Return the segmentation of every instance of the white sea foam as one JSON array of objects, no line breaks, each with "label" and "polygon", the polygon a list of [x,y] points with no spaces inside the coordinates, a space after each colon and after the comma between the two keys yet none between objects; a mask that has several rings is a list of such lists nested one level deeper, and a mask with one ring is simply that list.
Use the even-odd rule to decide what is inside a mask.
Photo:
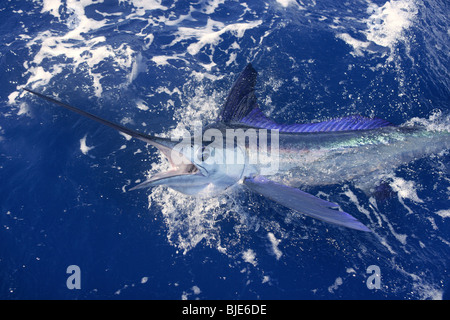
[{"label": "white sea foam", "polygon": [[[180,250],[185,253],[195,247],[199,242],[203,240],[205,244],[214,247],[220,247],[220,241],[219,230],[216,225],[217,220],[228,200],[225,196],[221,196],[210,199],[206,199],[186,196],[165,187],[157,187],[152,189],[149,198],[149,207],[156,205],[161,212],[167,228],[167,238],[169,242]],[[157,172],[162,165],[154,165],[152,169],[157,168]]]},{"label": "white sea foam", "polygon": [[256,266],[257,265],[256,254],[252,249],[248,249],[242,253],[243,259],[244,261],[253,265],[254,266]]},{"label": "white sea foam", "polygon": [[30,113],[30,112],[28,104],[24,102],[21,102],[18,107],[18,110],[17,115],[28,115],[29,117]]},{"label": "white sea foam", "polygon": [[415,293],[419,296],[418,298],[422,300],[443,300],[443,292],[442,288],[438,285],[428,281],[427,277],[422,273],[418,275],[414,273],[407,271],[400,266],[396,264],[394,265],[396,270],[400,272],[407,277],[410,282],[412,283],[412,287]]},{"label": "white sea foam", "polygon": [[[27,35],[21,35],[20,40],[29,40],[26,45],[29,49],[32,56],[31,60],[24,63],[26,71],[23,76],[27,79],[23,86],[35,89],[40,89],[46,86],[58,76],[74,74],[85,74],[85,79],[90,81],[83,86],[91,89],[95,96],[101,97],[104,90],[104,76],[103,65],[107,65],[116,71],[114,86],[121,88],[130,85],[140,73],[146,71],[146,65],[141,53],[133,46],[126,42],[111,41],[110,37],[114,37],[115,33],[98,33],[103,28],[109,28],[122,20],[123,12],[104,13],[96,8],[96,13],[104,19],[92,18],[86,15],[86,8],[94,4],[102,3],[104,1],[84,0],[80,1],[74,0],[46,0],[35,3],[41,6],[41,12],[51,14],[60,25],[65,25],[68,29],[60,28],[51,29],[40,32],[32,39]],[[246,31],[260,26],[263,20],[249,21],[240,20],[236,23],[226,24],[209,18],[204,26],[196,27],[177,27],[173,33],[175,37],[173,41],[164,48],[169,48],[179,43],[187,40],[191,42],[182,53],[172,53],[165,55],[156,55],[148,59],[160,66],[168,65],[171,60],[181,60],[188,64],[185,54],[196,55],[206,46],[214,52],[216,46],[221,43],[224,34],[230,34],[238,39],[243,37]],[[189,13],[173,19],[173,13],[167,15],[163,12],[169,8],[165,6],[158,0],[120,0],[119,5],[131,8],[131,12],[124,18],[128,20],[133,19],[147,21],[147,25],[134,35],[143,39],[142,49],[148,49],[153,42],[154,35],[148,32],[149,27],[162,24],[170,26],[176,26],[185,20],[197,20],[191,17],[194,11],[200,11],[207,14],[212,13],[223,4],[223,0],[208,1],[199,7],[190,6]],[[235,40],[229,48],[230,59],[228,65],[235,61],[239,45]],[[13,106],[22,96],[16,91],[9,95],[8,103]],[[216,66],[211,53],[209,63],[202,63],[205,70],[210,71]],[[153,16],[148,14],[148,11],[162,10],[161,14]],[[108,88],[113,84],[108,83]]]},{"label": "white sea foam", "polygon": [[190,288],[191,289],[187,291],[183,291],[181,298],[181,300],[188,300],[190,296],[195,295],[199,295],[201,292],[200,288],[198,286],[194,285],[194,286]]},{"label": "white sea foam", "polygon": [[419,198],[417,194],[416,185],[414,181],[406,181],[405,179],[398,177],[392,177],[392,181],[390,184],[391,188],[396,192],[397,192],[398,196],[401,200],[406,199],[408,199],[417,203],[423,203],[423,200]]},{"label": "white sea foam", "polygon": [[450,132],[450,115],[446,115],[440,110],[436,110],[427,118],[412,117],[409,121],[405,122],[404,126],[424,126],[427,130],[431,131],[446,132]]},{"label": "white sea foam", "polygon": [[378,5],[371,3],[368,8],[367,13],[372,15],[366,20],[367,29],[366,33],[367,40],[384,47],[391,47],[404,36],[403,33],[406,29],[410,28],[418,11],[418,10],[413,0],[392,0],[386,2],[383,6],[379,7]]},{"label": "white sea foam", "polygon": [[188,60],[186,60],[182,57],[184,54],[180,55],[173,55],[169,56],[167,55],[162,55],[154,56],[150,59],[157,65],[160,66],[169,65],[169,60],[182,60],[186,62]]},{"label": "white sea foam", "polygon": [[89,154],[87,153],[95,147],[92,146],[87,146],[86,143],[87,134],[81,139],[80,140],[80,149],[83,154],[85,155]]},{"label": "white sea foam", "polygon": [[167,46],[172,46],[182,41],[194,39],[196,41],[188,46],[187,50],[190,55],[197,55],[202,48],[208,45],[212,48],[222,41],[222,35],[228,32],[239,38],[243,37],[245,31],[259,26],[262,22],[262,20],[231,24],[225,25],[224,23],[208,18],[207,24],[203,27],[195,27],[191,28],[187,27],[180,27],[175,34],[176,38]]},{"label": "white sea foam", "polygon": [[10,94],[9,93],[8,100],[8,104],[11,105],[15,104],[16,100],[20,93],[19,91],[15,91]]},{"label": "white sea foam", "polygon": [[450,209],[442,209],[444,210],[440,210],[435,213],[443,218],[450,218]]},{"label": "white sea foam", "polygon": [[[355,56],[362,56],[366,53],[382,52],[383,56],[387,52],[389,52],[388,61],[393,60],[393,50],[399,41],[407,44],[408,40],[405,35],[405,31],[411,27],[418,12],[418,10],[413,0],[392,0],[386,2],[382,7],[370,2],[366,12],[371,16],[361,21],[366,24],[366,29],[360,32],[365,36],[365,40],[356,39],[346,32],[338,33],[337,37],[344,41],[353,48],[352,54]],[[389,49],[388,51],[381,51],[374,48],[374,45]]]},{"label": "white sea foam", "polygon": [[336,36],[345,42],[353,48],[352,54],[355,56],[364,56],[364,51],[369,47],[370,43],[370,42],[355,39],[347,33],[340,33]]},{"label": "white sea foam", "polygon": [[141,16],[145,15],[146,11],[155,10],[159,9],[161,10],[165,10],[169,9],[161,4],[162,0],[119,0],[119,4],[122,3],[126,3],[133,6],[134,7],[134,11],[136,15]]},{"label": "white sea foam", "polygon": [[136,107],[141,110],[145,111],[149,110],[149,108],[146,103],[146,102],[140,99],[139,98],[136,102]]},{"label": "white sea foam", "polygon": [[333,285],[329,286],[328,288],[328,292],[333,293],[343,284],[343,279],[341,277],[337,277],[334,282]]},{"label": "white sea foam", "polygon": [[[126,86],[133,82],[139,73],[146,70],[141,54],[137,52],[128,44],[112,45],[105,36],[92,36],[93,32],[113,23],[107,19],[98,20],[87,17],[85,13],[86,7],[102,1],[85,0],[81,1],[67,0],[64,5],[61,1],[45,0],[42,4],[41,12],[51,14],[61,23],[67,25],[67,30],[63,32],[52,30],[43,31],[26,43],[31,53],[38,48],[31,61],[25,62],[24,66],[27,70],[24,75],[27,79],[25,86],[33,88],[44,87],[56,76],[62,73],[86,73],[86,78],[91,80],[91,86],[95,95],[101,97],[103,90],[103,75],[99,67],[103,63],[107,63],[117,70],[123,70],[123,75],[121,81],[120,86]],[[126,1],[131,5],[135,5],[135,11],[142,15],[146,10],[163,9],[159,1],[136,1]],[[18,95],[18,91],[9,97],[9,103],[14,104]],[[68,14],[64,17],[59,12],[63,6]]]},{"label": "white sea foam", "polygon": [[215,11],[220,5],[225,3],[225,0],[208,0],[210,1],[206,1],[203,5],[202,12],[206,14],[211,14],[215,12]]},{"label": "white sea foam", "polygon": [[147,283],[148,281],[148,277],[142,277],[140,283],[143,284]]},{"label": "white sea foam", "polygon": [[278,247],[278,246],[281,241],[282,240],[277,239],[273,233],[271,232],[268,233],[268,238],[271,244],[271,247],[272,251],[278,261],[281,258],[282,254],[281,250]]},{"label": "white sea foam", "polygon": [[347,187],[345,192],[344,193],[357,208],[359,212],[364,213],[368,219],[371,219],[370,211],[360,204],[358,199],[356,195]]},{"label": "white sea foam", "polygon": [[304,11],[304,7],[303,7],[295,0],[277,0],[277,4],[278,3],[283,7],[285,8],[290,7],[295,7],[299,9],[303,9]]},{"label": "white sea foam", "polygon": [[[184,107],[175,111],[174,116],[178,123],[175,129],[178,132],[180,128],[189,130],[193,124],[199,121],[206,123],[210,123],[217,118],[220,105],[224,99],[224,92],[215,90],[212,92],[208,92],[207,87],[204,83],[210,83],[209,77],[207,73],[192,72],[193,81],[186,85],[183,93],[178,89],[174,89],[174,91],[168,91],[169,94],[177,93],[183,100]],[[218,78],[213,78],[212,81],[216,80]]]},{"label": "white sea foam", "polygon": [[[216,248],[220,252],[227,254],[229,246],[222,242],[221,230],[218,226],[217,222],[227,217],[231,219],[241,219],[245,225],[245,216],[240,216],[243,210],[234,199],[233,188],[226,193],[213,198],[201,198],[184,195],[165,187],[151,188],[148,199],[150,208],[156,206],[161,213],[167,229],[167,240],[180,251],[185,254],[201,242],[205,245]],[[176,109],[173,116],[178,125],[165,134],[169,136],[179,136],[186,130],[194,130],[194,125],[202,122],[203,124],[210,123],[216,119],[219,106],[224,101],[224,92],[220,90],[208,91],[208,87],[216,78],[206,72],[201,73],[193,71],[189,81],[181,88],[158,87],[155,91],[159,93],[164,93],[170,96],[175,96],[182,100],[183,107]],[[160,161],[153,163],[147,175],[150,176],[157,172],[166,171],[169,167],[166,157],[160,156]],[[234,231],[238,238],[240,230],[238,226]]]},{"label": "white sea foam", "polygon": [[60,6],[62,5],[61,1],[55,0],[43,0],[42,2],[43,6],[41,10],[42,13],[48,12],[54,16],[58,18],[60,17],[59,10]]},{"label": "white sea foam", "polygon": [[[398,233],[390,222],[387,216],[377,210],[376,206],[371,205],[371,210],[367,209],[361,205],[359,200],[355,193],[351,191],[349,187],[347,187],[344,193],[357,208],[359,212],[364,213],[373,224],[373,220],[372,216],[375,216],[377,220],[377,225],[381,227],[384,223],[390,231],[393,236],[402,244],[406,244],[407,236],[403,234]],[[390,252],[394,253],[392,246],[388,244],[386,239],[380,236],[379,237],[380,243],[384,245]],[[373,199],[372,201],[368,200],[372,205]],[[402,188],[398,190],[403,190]]]}]

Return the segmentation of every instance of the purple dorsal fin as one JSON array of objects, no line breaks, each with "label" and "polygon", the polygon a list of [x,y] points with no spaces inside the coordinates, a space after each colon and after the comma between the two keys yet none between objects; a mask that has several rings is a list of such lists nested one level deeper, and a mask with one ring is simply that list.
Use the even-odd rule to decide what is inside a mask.
[{"label": "purple dorsal fin", "polygon": [[259,108],[255,108],[243,118],[239,122],[253,127],[269,129],[276,129],[282,132],[292,133],[321,132],[351,131],[354,130],[370,130],[392,125],[391,123],[385,120],[377,118],[369,118],[358,115],[352,115],[321,122],[301,124],[279,124],[265,116]]},{"label": "purple dorsal fin", "polygon": [[310,132],[330,132],[360,130],[367,130],[379,128],[392,125],[391,123],[385,120],[377,118],[369,118],[358,115],[352,115],[321,122],[302,124],[279,124],[265,116],[259,108],[254,93],[254,88],[256,83],[257,73],[250,63],[248,64],[238,77],[234,84],[218,117],[217,121],[225,123],[241,123],[250,126],[268,129],[277,129],[281,132],[293,133]]}]

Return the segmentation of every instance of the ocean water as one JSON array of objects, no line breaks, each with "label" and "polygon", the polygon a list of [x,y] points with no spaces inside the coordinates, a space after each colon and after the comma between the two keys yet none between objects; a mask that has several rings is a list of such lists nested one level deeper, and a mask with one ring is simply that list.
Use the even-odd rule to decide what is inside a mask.
[{"label": "ocean water", "polygon": [[[450,294],[450,210],[449,155],[446,151],[406,164],[385,177],[383,196],[367,194],[351,182],[307,191],[331,199],[374,231],[370,234],[333,226],[294,213],[244,189],[236,188],[210,199],[188,197],[163,187],[131,192],[127,189],[169,165],[154,148],[31,96],[21,88],[28,87],[145,133],[169,136],[200,121],[205,124],[215,119],[235,78],[250,61],[259,73],[256,92],[261,110],[278,122],[303,123],[353,114],[382,117],[398,125],[414,123],[447,131],[450,125],[449,1],[440,0],[358,0],[338,1],[324,0],[232,1],[85,0],[1,1],[0,6],[0,106],[0,299],[448,299]],[[81,287],[69,289],[72,280]],[[72,265],[78,266],[78,272],[69,271]]]}]

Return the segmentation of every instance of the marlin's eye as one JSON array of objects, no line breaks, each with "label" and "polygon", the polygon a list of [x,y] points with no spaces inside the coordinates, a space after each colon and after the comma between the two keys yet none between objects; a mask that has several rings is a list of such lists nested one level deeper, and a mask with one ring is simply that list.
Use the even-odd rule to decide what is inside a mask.
[{"label": "marlin's eye", "polygon": [[210,157],[212,152],[211,149],[211,148],[203,146],[201,149],[199,149],[197,157],[199,161],[205,161]]}]

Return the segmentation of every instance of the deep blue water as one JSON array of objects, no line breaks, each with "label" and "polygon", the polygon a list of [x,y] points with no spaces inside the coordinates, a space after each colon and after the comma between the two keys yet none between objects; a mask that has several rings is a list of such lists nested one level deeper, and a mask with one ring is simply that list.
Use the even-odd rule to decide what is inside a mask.
[{"label": "deep blue water", "polygon": [[[367,194],[351,182],[309,190],[312,194],[326,195],[373,230],[373,235],[332,226],[304,217],[291,224],[288,210],[252,193],[235,190],[213,199],[194,199],[161,187],[146,191],[125,192],[128,188],[165,165],[156,151],[139,141],[129,140],[108,128],[55,107],[22,92],[24,85],[135,129],[154,134],[176,132],[178,123],[189,128],[195,120],[213,121],[234,80],[249,61],[259,72],[256,94],[262,109],[278,122],[307,122],[354,114],[382,117],[396,124],[412,122],[448,130],[450,93],[449,60],[449,2],[444,0],[338,1],[196,1],[48,1],[2,1],[0,7],[0,104],[0,299],[440,299],[449,297],[450,215],[449,155],[446,151],[402,166],[385,178],[389,191],[382,197]],[[66,268],[77,264],[81,273],[81,289],[68,290]],[[380,289],[368,289],[368,266],[380,268]]]}]

